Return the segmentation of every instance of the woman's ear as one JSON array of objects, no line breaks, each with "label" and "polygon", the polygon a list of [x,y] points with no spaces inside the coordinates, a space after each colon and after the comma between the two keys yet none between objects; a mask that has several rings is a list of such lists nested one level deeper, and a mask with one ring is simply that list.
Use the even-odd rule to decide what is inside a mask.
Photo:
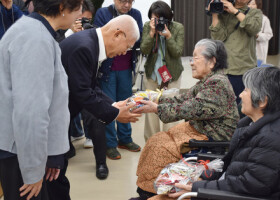
[{"label": "woman's ear", "polygon": [[213,69],[216,63],[216,58],[214,57],[213,56],[210,60],[211,64],[210,69],[211,67],[211,71]]},{"label": "woman's ear", "polygon": [[268,101],[267,95],[264,100],[265,101],[261,101],[259,102],[259,106],[263,111],[267,105]]},{"label": "woman's ear", "polygon": [[60,13],[61,15],[63,13],[64,9],[63,4],[62,6],[62,2],[59,7]]}]

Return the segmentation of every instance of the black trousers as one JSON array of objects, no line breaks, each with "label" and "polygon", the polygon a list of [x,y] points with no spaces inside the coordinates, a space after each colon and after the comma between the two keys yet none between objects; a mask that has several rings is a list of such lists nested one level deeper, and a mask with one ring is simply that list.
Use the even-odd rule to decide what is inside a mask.
[{"label": "black trousers", "polygon": [[65,157],[64,166],[64,167],[65,168],[61,169],[58,179],[54,180],[51,182],[47,181],[46,183],[46,187],[48,192],[49,200],[71,200],[70,195],[70,184],[68,179],[65,174],[68,166],[68,161]]},{"label": "black trousers", "polygon": [[94,145],[93,152],[95,156],[96,164],[106,164],[106,148],[107,150],[106,143],[106,138],[105,131],[106,125],[103,123],[97,120],[91,113],[84,109],[84,110],[81,111],[82,117],[84,124],[88,130],[88,134]]},{"label": "black trousers", "polygon": [[239,96],[241,94],[245,87],[242,80],[243,75],[228,75],[230,74],[227,75],[230,82],[233,88],[234,92],[236,96],[236,100],[237,106],[241,101],[241,100]]},{"label": "black trousers", "polygon": [[[19,188],[23,186],[24,185],[21,173],[19,167],[17,156],[13,156],[5,159],[0,159],[0,180],[4,194],[4,199],[7,200],[26,200],[28,194],[23,197],[20,197],[20,195]],[[43,182],[41,191],[37,197],[33,197],[32,200],[54,200],[50,198],[49,199],[47,191],[45,179],[43,179]]]}]

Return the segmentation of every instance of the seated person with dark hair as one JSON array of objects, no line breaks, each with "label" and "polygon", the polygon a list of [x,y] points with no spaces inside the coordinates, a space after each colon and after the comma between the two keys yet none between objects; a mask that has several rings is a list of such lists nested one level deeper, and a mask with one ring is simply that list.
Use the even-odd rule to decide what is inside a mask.
[{"label": "seated person with dark hair", "polygon": [[[203,181],[198,181],[190,185],[174,184],[177,187],[185,190],[168,196],[175,198],[187,191],[191,191],[195,192],[200,188],[228,191],[252,196],[273,199],[280,199],[280,147],[279,143],[280,139],[280,86],[280,70],[276,67],[261,67],[252,69],[245,73],[243,77],[243,81],[246,89],[240,95],[242,102],[242,112],[247,116],[240,121],[231,141],[229,152],[224,159],[225,164],[224,169],[224,174],[219,180]],[[160,199],[167,199],[162,196]]]},{"label": "seated person with dark hair", "polygon": [[235,97],[232,87],[227,77],[223,72],[227,65],[227,54],[224,46],[222,42],[209,39],[203,39],[196,44],[193,54],[193,58],[191,62],[192,72],[193,77],[200,81],[185,93],[171,98],[160,98],[158,104],[150,101],[141,101],[146,105],[134,111],[143,113],[152,112],[157,113],[160,119],[165,123],[177,121],[184,119],[186,122],[177,125],[169,129],[168,132],[160,132],[154,135],[148,140],[146,145],[143,150],[139,160],[137,172],[138,179],[137,182],[138,188],[137,192],[141,195],[139,199],[144,200],[155,195],[154,182],[160,172],[166,165],[179,161],[182,153],[186,153],[192,150],[188,145],[190,139],[222,141],[229,141],[237,125],[239,118]]}]

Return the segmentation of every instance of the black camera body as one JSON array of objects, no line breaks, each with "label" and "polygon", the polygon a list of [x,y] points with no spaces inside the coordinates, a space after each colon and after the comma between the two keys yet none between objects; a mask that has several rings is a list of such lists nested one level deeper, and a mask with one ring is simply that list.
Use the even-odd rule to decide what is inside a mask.
[{"label": "black camera body", "polygon": [[155,19],[155,30],[161,32],[165,30],[165,25],[168,25],[169,21],[170,20],[165,19],[164,17],[160,17],[159,19]]},{"label": "black camera body", "polygon": [[91,23],[89,19],[85,17],[81,18],[81,23],[84,30],[87,29],[93,28],[94,27]]},{"label": "black camera body", "polygon": [[[208,11],[211,13],[223,13],[224,11],[224,7],[223,3],[219,0],[214,0],[211,4],[210,1],[211,3],[211,0],[208,0],[208,4],[207,5],[209,5],[210,2],[210,10]],[[235,4],[235,0],[227,0],[230,2],[234,5]]]}]

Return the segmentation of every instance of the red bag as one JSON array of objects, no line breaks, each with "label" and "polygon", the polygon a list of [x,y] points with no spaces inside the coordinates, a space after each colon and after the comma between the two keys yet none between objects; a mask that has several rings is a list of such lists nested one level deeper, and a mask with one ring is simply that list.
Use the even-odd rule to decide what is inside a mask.
[{"label": "red bag", "polygon": [[172,78],[172,77],[166,66],[167,65],[164,65],[158,69],[158,71],[162,79],[162,82],[165,83],[171,80]]}]

